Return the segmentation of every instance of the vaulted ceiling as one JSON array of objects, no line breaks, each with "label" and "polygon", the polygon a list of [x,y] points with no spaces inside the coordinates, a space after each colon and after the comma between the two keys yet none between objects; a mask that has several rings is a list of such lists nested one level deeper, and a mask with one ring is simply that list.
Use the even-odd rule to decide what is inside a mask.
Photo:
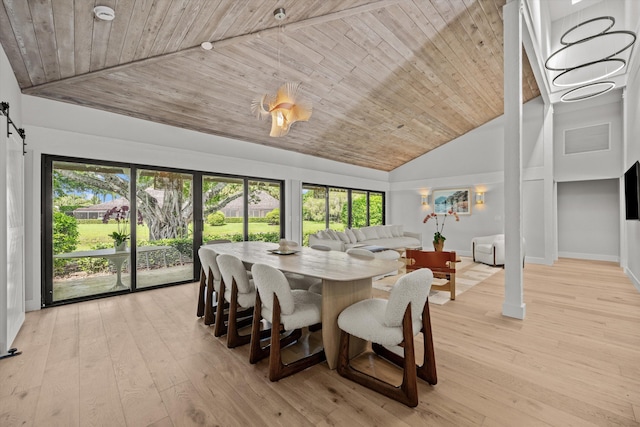
[{"label": "vaulted ceiling", "polygon": [[[503,0],[98,0],[4,0],[0,12],[0,39],[23,93],[81,105],[148,120],[385,171],[389,171],[503,114]],[[251,101],[265,93],[274,93],[285,80],[302,82],[302,96],[314,104],[310,121],[295,123],[287,136],[277,138],[269,137],[270,121],[259,121],[251,114]],[[524,53],[523,98],[525,102],[541,94]],[[117,15],[112,22],[95,19],[92,7],[100,5],[112,7]],[[284,6],[288,17],[282,21],[275,21],[273,11]],[[214,47],[209,52],[199,46],[208,40]]]}]

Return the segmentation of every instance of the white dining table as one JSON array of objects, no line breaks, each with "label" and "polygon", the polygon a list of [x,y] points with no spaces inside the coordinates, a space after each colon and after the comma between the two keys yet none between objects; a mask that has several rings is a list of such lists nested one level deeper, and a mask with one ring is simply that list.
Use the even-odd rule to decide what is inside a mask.
[{"label": "white dining table", "polygon": [[[337,319],[342,310],[354,303],[372,297],[372,278],[395,270],[399,267],[397,261],[377,259],[367,260],[339,251],[322,251],[304,247],[295,247],[298,252],[288,255],[280,255],[269,252],[278,249],[278,243],[252,241],[254,242],[245,242],[224,243],[204,246],[209,247],[216,252],[233,255],[248,264],[263,263],[285,272],[295,273],[322,279],[322,340],[329,367],[334,370],[337,365],[340,332],[337,323]],[[350,352],[352,356],[360,353],[366,349],[366,341],[351,339]]]}]

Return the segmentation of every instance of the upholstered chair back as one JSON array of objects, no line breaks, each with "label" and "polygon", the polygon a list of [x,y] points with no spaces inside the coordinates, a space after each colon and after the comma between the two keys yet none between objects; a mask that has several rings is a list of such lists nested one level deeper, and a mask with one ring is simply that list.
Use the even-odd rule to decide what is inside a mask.
[{"label": "upholstered chair back", "polygon": [[282,315],[289,315],[293,313],[294,309],[294,300],[289,283],[285,275],[279,270],[267,265],[258,263],[252,266],[252,272],[255,284],[261,299],[262,304],[269,312],[273,313],[274,303],[274,294],[277,295]]},{"label": "upholstered chair back", "polygon": [[428,269],[420,269],[405,275],[399,279],[391,291],[386,308],[384,320],[386,326],[391,327],[400,327],[408,304],[411,303],[411,312],[412,322],[414,325],[419,324],[423,309],[428,297],[433,280],[433,273]]},{"label": "upholstered chair back", "polygon": [[[207,279],[209,278],[209,274],[213,269],[212,265],[215,264],[216,253],[209,249],[205,247],[201,247],[198,251],[198,255],[204,272]],[[215,268],[217,269],[217,263]]]},{"label": "upholstered chair back", "polygon": [[243,263],[240,259],[232,255],[226,254],[219,254],[216,259],[221,275],[227,289],[230,289],[234,279],[239,292],[237,293],[244,294],[251,293],[254,289],[250,281]]}]

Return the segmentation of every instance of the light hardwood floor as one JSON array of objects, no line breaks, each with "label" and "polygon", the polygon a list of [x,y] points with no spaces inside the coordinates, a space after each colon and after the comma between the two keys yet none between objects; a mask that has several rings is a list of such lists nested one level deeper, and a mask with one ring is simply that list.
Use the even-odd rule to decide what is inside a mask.
[{"label": "light hardwood floor", "polygon": [[[0,361],[0,425],[73,426],[286,425],[411,426],[640,426],[640,295],[616,264],[563,259],[551,267],[528,264],[524,270],[527,316],[523,322],[501,316],[504,271],[495,275],[445,305],[431,307],[439,383],[433,387],[419,380],[420,404],[413,410],[346,380],[322,364],[273,384],[267,379],[267,361],[250,366],[247,346],[230,350],[195,316],[197,286],[191,284],[30,312],[15,344],[24,354]],[[365,355],[360,362],[381,373],[392,375],[385,363]]]}]

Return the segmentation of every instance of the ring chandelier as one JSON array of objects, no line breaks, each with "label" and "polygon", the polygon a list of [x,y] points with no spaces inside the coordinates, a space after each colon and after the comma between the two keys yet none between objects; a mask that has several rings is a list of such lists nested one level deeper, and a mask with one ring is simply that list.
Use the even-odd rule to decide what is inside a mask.
[{"label": "ring chandelier", "polygon": [[611,81],[600,82],[592,83],[578,87],[568,91],[561,96],[561,102],[576,102],[592,98],[601,95],[610,91],[615,87],[615,83]]},{"label": "ring chandelier", "polygon": [[613,75],[626,66],[626,61],[616,56],[630,48],[636,42],[636,35],[633,31],[622,30],[610,31],[615,23],[615,18],[611,16],[601,16],[584,21],[566,31],[560,38],[560,42],[563,46],[549,56],[545,62],[545,68],[551,71],[562,71],[552,81],[553,86],[566,87],[582,85],[571,90],[562,95],[561,102],[573,102],[588,99],[605,93],[615,88],[615,83],[611,81],[597,83],[597,81]]}]

